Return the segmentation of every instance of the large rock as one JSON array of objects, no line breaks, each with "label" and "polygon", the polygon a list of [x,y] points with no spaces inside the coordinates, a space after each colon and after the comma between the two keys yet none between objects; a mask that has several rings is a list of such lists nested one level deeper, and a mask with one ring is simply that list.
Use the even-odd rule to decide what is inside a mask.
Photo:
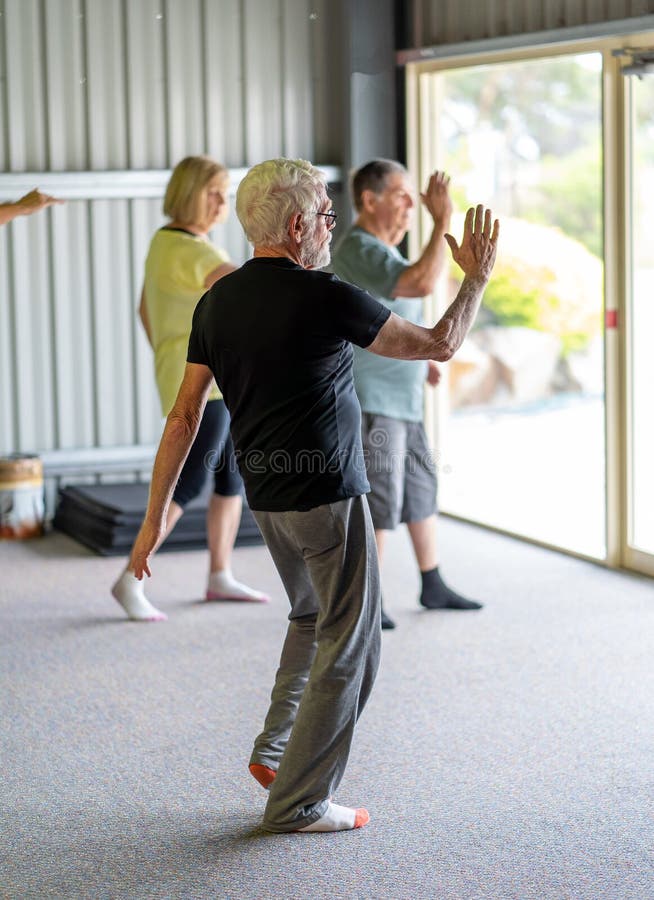
[{"label": "large rock", "polygon": [[[519,325],[555,335],[564,341],[566,348],[578,348],[585,340],[588,344],[602,332],[603,286],[603,262],[580,243],[563,233],[560,229],[509,217],[501,217],[501,231],[496,262],[479,320],[484,325],[483,314],[500,316],[498,324],[515,326]],[[461,279],[460,273],[452,263],[450,293],[453,298]],[[459,215],[453,218],[452,232],[456,235],[462,231],[463,217]]]},{"label": "large rock", "polygon": [[473,339],[467,338],[448,365],[450,405],[454,408],[467,405],[487,404],[494,399],[500,383],[500,368],[498,362],[488,353],[479,348]]},{"label": "large rock", "polygon": [[467,339],[450,363],[450,395],[452,407],[482,404],[519,404],[531,402],[547,397],[552,393],[552,384],[561,350],[561,340],[556,336],[523,327],[510,327],[488,326],[476,331]]},{"label": "large rock", "polygon": [[507,327],[491,326],[474,333],[475,343],[499,363],[501,381],[507,386],[511,400],[515,403],[526,403],[546,397],[551,393],[551,384],[561,349],[561,340],[554,335],[523,327]]}]

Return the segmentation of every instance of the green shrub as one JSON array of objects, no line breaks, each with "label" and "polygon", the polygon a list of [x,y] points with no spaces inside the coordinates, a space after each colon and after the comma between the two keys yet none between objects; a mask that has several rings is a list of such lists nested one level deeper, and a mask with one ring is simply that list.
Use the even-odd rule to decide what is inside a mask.
[{"label": "green shrub", "polygon": [[[554,228],[509,218],[502,218],[498,258],[490,281],[485,291],[482,307],[476,324],[478,328],[490,324],[511,327],[519,326],[556,335],[561,341],[563,355],[582,349],[601,332],[601,318],[603,285],[601,260],[580,243]],[[452,276],[460,281],[460,269],[452,263]],[[459,214],[456,225],[463,221]]]}]

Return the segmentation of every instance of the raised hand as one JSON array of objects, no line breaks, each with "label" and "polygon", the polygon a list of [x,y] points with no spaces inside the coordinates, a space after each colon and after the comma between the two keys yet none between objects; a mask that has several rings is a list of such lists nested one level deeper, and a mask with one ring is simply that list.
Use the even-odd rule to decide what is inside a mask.
[{"label": "raised hand", "polygon": [[499,220],[495,219],[491,227],[492,214],[490,209],[485,209],[481,204],[474,208],[468,209],[465,219],[463,237],[460,246],[451,234],[445,234],[445,238],[450,248],[453,258],[468,277],[488,281],[495,262],[499,235]]},{"label": "raised hand", "polygon": [[430,177],[425,192],[420,194],[421,200],[423,204],[435,222],[441,222],[448,228],[453,207],[449,191],[450,178],[444,172],[436,170]]}]

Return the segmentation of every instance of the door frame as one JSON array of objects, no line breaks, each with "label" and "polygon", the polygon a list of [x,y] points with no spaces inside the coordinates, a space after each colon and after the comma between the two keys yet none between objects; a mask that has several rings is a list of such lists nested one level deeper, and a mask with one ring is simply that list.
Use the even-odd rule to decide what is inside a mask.
[{"label": "door frame", "polygon": [[[602,53],[602,157],[604,263],[605,437],[606,467],[606,555],[604,560],[590,560],[613,568],[626,568],[654,576],[654,556],[628,546],[628,521],[631,479],[629,431],[631,424],[629,409],[630,386],[629,359],[629,306],[631,273],[629,269],[630,227],[629,169],[630,147],[629,109],[630,89],[629,79],[620,73],[625,59],[613,55],[614,49],[654,46],[654,30],[574,40],[568,38],[530,45],[498,48],[495,40],[492,49],[465,54],[458,45],[456,54],[448,57],[446,48],[439,48],[438,59],[406,62],[406,89],[407,165],[419,185],[425,182],[437,149],[438,137],[429,116],[430,80],[422,76],[462,68],[594,52]],[[426,425],[438,458],[438,426],[447,414],[446,391],[441,391],[435,404],[427,404]],[[418,255],[427,238],[430,228],[428,215],[422,210],[409,236],[409,248],[412,259]],[[584,559],[590,557],[476,521],[480,526]],[[444,300],[437,286],[436,293],[425,301],[428,321],[434,321],[444,310]]]}]

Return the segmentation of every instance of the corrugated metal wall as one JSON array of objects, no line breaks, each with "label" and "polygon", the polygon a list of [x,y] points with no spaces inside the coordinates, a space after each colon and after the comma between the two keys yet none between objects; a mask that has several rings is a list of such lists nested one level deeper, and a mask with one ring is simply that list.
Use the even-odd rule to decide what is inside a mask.
[{"label": "corrugated metal wall", "polygon": [[643,16],[654,12],[654,0],[484,0],[414,0],[402,5],[407,19],[405,32],[412,35],[411,46],[416,48],[534,32]]},{"label": "corrugated metal wall", "polygon": [[[0,228],[0,453],[147,444],[157,441],[161,424],[152,371],[152,356],[135,316],[147,243],[160,221],[160,195],[170,167],[187,154],[209,153],[234,169],[277,155],[301,156],[326,165],[339,165],[342,143],[338,96],[339,5],[326,0],[0,0],[0,199],[13,199],[33,185],[75,200]],[[234,215],[213,237],[239,262],[250,254]],[[142,170],[147,189],[134,177],[132,170]]]}]

